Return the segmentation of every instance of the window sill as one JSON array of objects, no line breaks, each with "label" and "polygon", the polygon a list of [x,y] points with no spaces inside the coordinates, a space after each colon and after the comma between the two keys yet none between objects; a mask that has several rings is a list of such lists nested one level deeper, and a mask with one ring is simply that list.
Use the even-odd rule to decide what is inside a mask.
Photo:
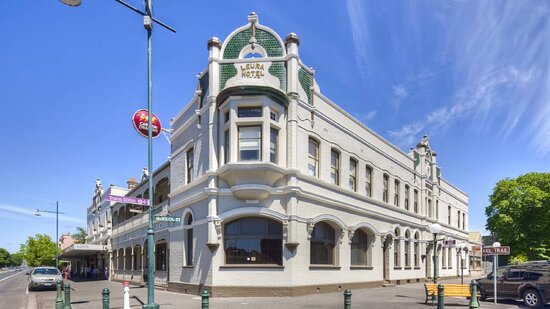
[{"label": "window sill", "polygon": [[403,268],[400,266],[394,266],[394,270],[400,270]]},{"label": "window sill", "polygon": [[219,266],[219,269],[244,269],[242,268],[249,269],[253,268],[268,269],[284,269],[284,266],[272,264],[231,264],[227,265],[223,265]]},{"label": "window sill", "polygon": [[310,265],[309,270],[340,270],[341,268],[340,266],[330,265]]},{"label": "window sill", "polygon": [[351,265],[350,270],[373,270],[373,267],[371,266],[352,266]]},{"label": "window sill", "polygon": [[421,267],[415,266],[414,269],[417,270],[421,269]]},{"label": "window sill", "polygon": [[411,270],[413,268],[411,267],[406,267],[403,269],[407,270]]},{"label": "window sill", "polygon": [[184,269],[190,269],[194,268],[194,265],[185,265],[181,267]]}]

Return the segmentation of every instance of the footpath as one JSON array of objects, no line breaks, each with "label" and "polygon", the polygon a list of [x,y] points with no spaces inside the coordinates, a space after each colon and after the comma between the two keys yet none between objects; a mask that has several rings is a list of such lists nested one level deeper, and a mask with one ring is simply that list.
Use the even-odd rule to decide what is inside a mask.
[{"label": "footpath", "polygon": [[[294,297],[260,297],[210,298],[210,309],[283,309],[296,308],[335,309],[344,308],[344,300],[343,291],[339,292],[318,294]],[[424,305],[425,298],[424,285],[419,283],[403,285],[354,290],[352,292],[352,309],[400,308],[413,309],[434,309],[438,307],[430,301]],[[71,285],[71,303],[73,309],[94,308],[98,309],[102,308],[102,291],[105,287],[110,289],[110,308],[123,309],[123,287],[120,282],[100,281],[75,282],[68,281]],[[155,289],[155,301],[163,309],[201,309],[201,297],[197,295],[182,294]],[[36,304],[36,308],[29,307],[28,309],[55,309],[56,291],[37,291],[29,293],[29,304]],[[147,287],[130,286],[130,308],[140,308],[147,300]],[[520,302],[509,301],[495,305],[491,302],[480,302],[480,308],[493,308],[504,309],[527,308]],[[469,301],[465,298],[459,297],[445,297],[445,306],[449,308],[468,308]],[[459,280],[444,280],[443,283],[459,283]]]}]

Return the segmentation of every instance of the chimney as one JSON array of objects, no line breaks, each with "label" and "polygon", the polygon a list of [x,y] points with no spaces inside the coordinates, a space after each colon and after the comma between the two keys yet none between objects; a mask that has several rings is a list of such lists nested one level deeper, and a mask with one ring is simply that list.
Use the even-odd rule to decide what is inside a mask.
[{"label": "chimney", "polygon": [[135,188],[137,184],[137,182],[135,178],[130,178],[127,182],[127,188],[130,189],[130,190]]}]

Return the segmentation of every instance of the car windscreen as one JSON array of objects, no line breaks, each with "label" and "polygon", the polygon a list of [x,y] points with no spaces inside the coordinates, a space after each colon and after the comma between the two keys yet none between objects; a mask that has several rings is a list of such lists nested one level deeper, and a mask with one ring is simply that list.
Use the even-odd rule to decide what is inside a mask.
[{"label": "car windscreen", "polygon": [[32,274],[35,275],[39,274],[46,275],[56,275],[60,274],[58,270],[56,269],[38,268],[34,270]]}]

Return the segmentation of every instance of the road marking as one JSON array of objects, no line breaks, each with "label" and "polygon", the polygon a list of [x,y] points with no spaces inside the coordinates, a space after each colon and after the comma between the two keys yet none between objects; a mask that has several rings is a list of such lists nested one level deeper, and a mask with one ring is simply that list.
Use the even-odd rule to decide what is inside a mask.
[{"label": "road marking", "polygon": [[28,295],[29,294],[28,285],[27,285],[25,294]]},{"label": "road marking", "polygon": [[12,275],[2,279],[0,279],[0,283],[1,282],[10,278],[17,275],[21,274],[21,272],[17,272],[19,273],[16,273]]},{"label": "road marking", "polygon": [[36,294],[30,294],[28,295],[27,304],[27,309],[34,309],[38,308],[37,303]]}]

